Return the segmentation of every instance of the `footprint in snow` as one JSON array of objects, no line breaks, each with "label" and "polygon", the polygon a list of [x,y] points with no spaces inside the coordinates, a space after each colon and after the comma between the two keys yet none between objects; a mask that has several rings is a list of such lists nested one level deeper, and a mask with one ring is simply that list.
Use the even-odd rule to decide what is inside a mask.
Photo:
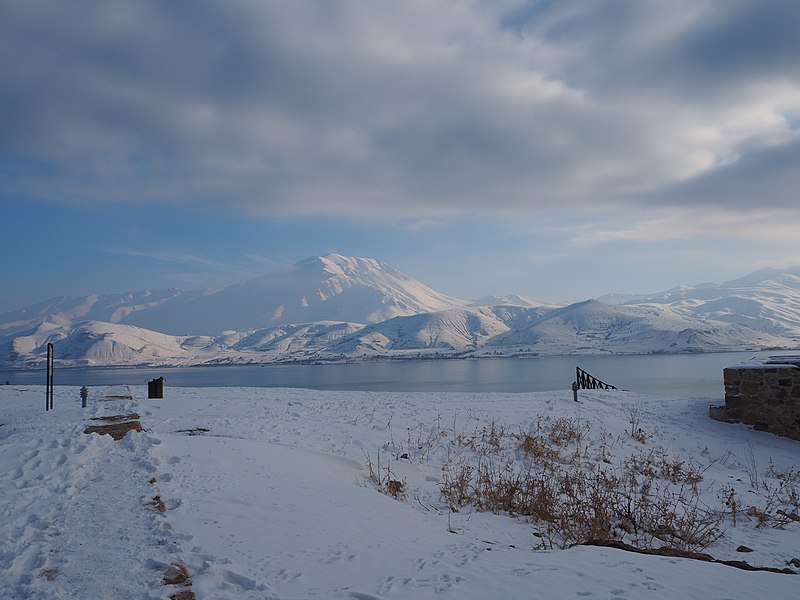
[{"label": "footprint in snow", "polygon": [[[35,458],[39,455],[39,450],[35,449],[29,451],[22,454],[20,458],[21,458],[23,462],[27,462]],[[50,446],[53,448],[57,447],[57,444],[54,439],[55,446]]]}]

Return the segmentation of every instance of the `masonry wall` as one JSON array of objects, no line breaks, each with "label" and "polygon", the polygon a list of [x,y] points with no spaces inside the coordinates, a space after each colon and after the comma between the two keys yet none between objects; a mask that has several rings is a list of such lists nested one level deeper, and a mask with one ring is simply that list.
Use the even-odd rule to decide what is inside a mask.
[{"label": "masonry wall", "polygon": [[725,407],[712,408],[711,416],[718,419],[750,424],[761,430],[765,430],[800,441],[800,366],[793,364],[771,365],[738,366],[724,369],[725,399]]}]

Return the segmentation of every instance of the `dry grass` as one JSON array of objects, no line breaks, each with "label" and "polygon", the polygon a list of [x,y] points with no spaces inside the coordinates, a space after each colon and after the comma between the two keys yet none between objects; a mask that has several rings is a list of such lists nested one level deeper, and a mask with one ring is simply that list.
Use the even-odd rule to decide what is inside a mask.
[{"label": "dry grass", "polygon": [[373,463],[371,456],[365,453],[366,463],[369,475],[369,479],[378,490],[383,493],[391,496],[398,500],[404,501],[407,499],[406,494],[406,483],[397,478],[391,467],[391,461],[386,461],[382,466],[380,458],[380,451],[378,451],[376,462]]},{"label": "dry grass", "polygon": [[703,474],[689,461],[669,456],[664,450],[638,449],[627,460],[611,465],[608,436],[601,434],[599,448],[592,440],[590,423],[576,419],[537,419],[531,430],[517,433],[495,423],[471,436],[463,436],[458,440],[467,453],[446,464],[440,493],[452,512],[469,505],[481,510],[529,517],[543,547],[567,547],[594,539],[627,541],[638,547],[651,547],[664,544],[687,551],[705,548],[719,538],[724,514],[709,509],[700,501],[699,485]]},{"label": "dry grass", "polygon": [[[793,468],[780,471],[772,467],[759,474],[752,456],[746,466],[752,484],[759,487],[742,502],[735,488],[722,482],[704,481],[704,474],[711,465],[701,468],[693,459],[675,454],[660,446],[652,446],[653,434],[645,431],[639,405],[624,411],[629,426],[623,435],[614,436],[605,431],[593,431],[593,423],[574,417],[539,417],[524,431],[468,411],[464,420],[458,413],[446,424],[439,415],[433,423],[408,428],[404,441],[396,444],[391,431],[391,421],[386,425],[391,439],[382,448],[393,461],[429,463],[433,460],[441,464],[440,498],[449,514],[469,509],[521,517],[531,524],[538,548],[564,548],[593,541],[616,542],[640,549],[694,553],[704,550],[724,535],[724,528],[747,518],[758,527],[783,527],[800,522],[800,472]],[[383,460],[379,450],[376,461],[364,452],[369,478],[378,491],[402,500],[413,491],[393,473],[391,460]],[[711,461],[725,465],[726,457]],[[708,459],[707,449],[699,454]]]}]

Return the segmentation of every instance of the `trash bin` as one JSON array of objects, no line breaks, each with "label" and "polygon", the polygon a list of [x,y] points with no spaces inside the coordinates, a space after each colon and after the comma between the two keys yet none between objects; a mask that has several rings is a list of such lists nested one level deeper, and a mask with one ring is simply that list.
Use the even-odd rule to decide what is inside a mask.
[{"label": "trash bin", "polygon": [[163,398],[163,384],[164,378],[160,377],[150,381],[148,381],[148,399],[159,399]]}]

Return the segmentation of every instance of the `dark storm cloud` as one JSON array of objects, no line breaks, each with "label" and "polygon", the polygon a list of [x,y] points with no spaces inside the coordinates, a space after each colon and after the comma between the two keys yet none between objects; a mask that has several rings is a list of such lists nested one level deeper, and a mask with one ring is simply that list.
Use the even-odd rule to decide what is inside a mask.
[{"label": "dark storm cloud", "polygon": [[608,94],[636,91],[647,94],[650,90],[707,100],[707,95],[736,90],[738,86],[760,81],[789,80],[800,84],[800,3],[784,0],[767,0],[760,2],[737,0],[724,1],[706,0],[665,2],[646,0],[602,0],[593,2],[560,2],[544,5],[524,25],[522,29],[566,50],[558,70],[567,79],[574,79],[577,85]]},{"label": "dark storm cloud", "polygon": [[399,217],[455,214],[463,211],[504,212],[574,204],[674,202],[745,203],[767,182],[775,192],[757,201],[789,206],[791,177],[800,105],[798,6],[793,0],[696,2],[335,2],[128,2],[116,1],[5,2],[0,20],[0,185],[6,196],[48,198],[83,203],[115,201],[198,203],[264,214],[333,214]]},{"label": "dark storm cloud", "polygon": [[800,140],[789,144],[750,153],[734,164],[718,168],[688,181],[665,187],[655,195],[658,201],[678,205],[694,206],[705,203],[742,209],[767,208],[797,209],[800,196]]}]

